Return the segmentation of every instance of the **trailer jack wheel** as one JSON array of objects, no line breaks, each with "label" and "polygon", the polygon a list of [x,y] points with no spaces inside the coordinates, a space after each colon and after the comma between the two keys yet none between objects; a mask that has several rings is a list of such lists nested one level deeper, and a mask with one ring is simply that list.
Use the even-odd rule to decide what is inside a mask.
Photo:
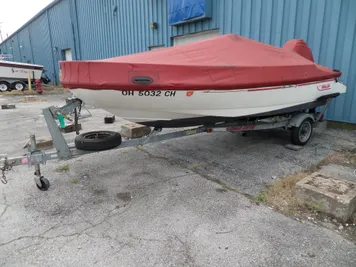
[{"label": "trailer jack wheel", "polygon": [[49,189],[50,185],[49,180],[46,178],[42,176],[39,178],[40,186],[36,181],[36,186],[42,191],[47,191]]},{"label": "trailer jack wheel", "polygon": [[308,118],[304,119],[306,120],[303,120],[299,127],[292,127],[291,132],[291,141],[294,145],[298,145],[303,146],[309,141],[312,135],[313,131],[313,123],[312,119]]}]

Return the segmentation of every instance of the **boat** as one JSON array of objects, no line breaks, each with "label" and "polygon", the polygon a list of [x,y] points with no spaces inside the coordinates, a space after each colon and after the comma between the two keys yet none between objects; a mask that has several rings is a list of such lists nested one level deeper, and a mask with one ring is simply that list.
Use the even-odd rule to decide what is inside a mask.
[{"label": "boat", "polygon": [[248,119],[254,119],[309,110],[315,112],[316,108],[325,104],[327,100],[346,92],[346,88],[339,80],[341,72],[316,64],[310,49],[303,40],[295,39],[289,41],[281,48],[258,42],[232,33],[184,45],[101,60],[60,62],[62,74],[61,83],[72,91],[73,95],[88,105],[103,109],[127,120],[158,128],[204,125]]},{"label": "boat", "polygon": [[37,79],[41,79],[42,74],[44,66],[40,65],[8,61],[4,61],[0,60],[0,91],[6,91],[12,89],[21,90],[25,89],[26,85],[28,82],[28,78],[29,74],[32,82],[33,82]]}]

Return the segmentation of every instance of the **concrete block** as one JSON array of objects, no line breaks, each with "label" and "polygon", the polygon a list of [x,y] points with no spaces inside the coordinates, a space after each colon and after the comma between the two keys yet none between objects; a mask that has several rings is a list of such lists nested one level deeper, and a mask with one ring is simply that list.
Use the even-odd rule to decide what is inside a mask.
[{"label": "concrete block", "polygon": [[38,149],[42,150],[49,149],[53,148],[53,140],[50,138],[46,139],[43,139],[37,140],[36,145]]},{"label": "concrete block", "polygon": [[105,124],[109,124],[114,123],[115,119],[115,115],[107,115],[106,117],[105,115],[104,122]]},{"label": "concrete block", "polygon": [[15,104],[4,104],[6,105],[1,105],[1,108],[4,109],[15,109],[16,108]]},{"label": "concrete block", "polygon": [[[49,137],[47,138],[36,139],[36,145],[39,150],[44,150],[53,148],[53,142],[52,138]],[[26,144],[22,147],[25,148],[30,149],[30,140],[28,140]]]},{"label": "concrete block", "polygon": [[296,185],[296,191],[297,197],[305,203],[310,205],[314,205],[320,211],[334,217],[343,222],[345,222],[352,216],[356,209],[356,183],[342,179],[338,179],[324,175],[318,172],[316,172],[300,181]]},{"label": "concrete block", "polygon": [[135,138],[139,138],[148,135],[151,131],[152,130],[148,127],[147,126],[135,123],[129,123],[121,126],[121,134],[126,137],[134,139]]}]

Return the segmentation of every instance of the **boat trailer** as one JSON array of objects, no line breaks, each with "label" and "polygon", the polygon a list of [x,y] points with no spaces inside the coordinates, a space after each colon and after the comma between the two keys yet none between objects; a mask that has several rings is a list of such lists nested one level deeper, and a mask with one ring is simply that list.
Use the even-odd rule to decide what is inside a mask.
[{"label": "boat trailer", "polygon": [[[84,105],[81,100],[75,98],[68,99],[66,105],[59,107],[49,107],[42,110],[46,122],[52,138],[55,150],[49,151],[43,151],[37,148],[36,138],[34,134],[30,135],[28,146],[28,153],[22,156],[9,158],[6,156],[0,156],[0,176],[2,183],[6,184],[7,180],[5,174],[15,166],[25,165],[34,166],[35,183],[40,190],[44,191],[48,190],[50,184],[47,178],[42,175],[40,165],[45,165],[47,161],[57,159],[66,160],[90,153],[96,153],[99,151],[89,151],[77,149],[74,143],[68,144],[65,139],[60,129],[60,120],[64,118],[74,122],[74,126],[78,135],[79,133],[78,120],[89,117],[92,115],[81,116],[81,110]],[[152,143],[204,133],[223,132],[231,132],[231,133],[273,129],[280,128],[287,130],[291,130],[292,143],[296,145],[305,145],[311,137],[314,123],[319,122],[332,99],[329,97],[320,112],[311,113],[303,112],[281,116],[276,116],[259,120],[241,120],[240,122],[215,124],[210,126],[203,126],[165,133],[161,133],[163,129],[158,129],[154,128],[151,133],[144,137],[136,139],[126,139],[122,141],[120,145],[109,150],[141,146]]]}]

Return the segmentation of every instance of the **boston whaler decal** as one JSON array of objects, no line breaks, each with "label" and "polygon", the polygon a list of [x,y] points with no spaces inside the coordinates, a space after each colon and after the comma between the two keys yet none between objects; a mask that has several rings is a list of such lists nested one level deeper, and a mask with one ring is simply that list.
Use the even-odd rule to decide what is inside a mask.
[{"label": "boston whaler decal", "polygon": [[18,69],[12,68],[11,71],[12,69],[12,73],[27,73],[29,72],[23,69]]},{"label": "boston whaler decal", "polygon": [[122,91],[122,95],[125,96],[145,96],[158,97],[162,96],[167,97],[175,97],[176,93],[176,91],[156,91],[152,90],[148,91],[135,91],[131,90],[129,91]]},{"label": "boston whaler decal", "polygon": [[324,91],[332,89],[331,88],[331,87],[330,83],[326,84],[317,86],[318,91]]}]

